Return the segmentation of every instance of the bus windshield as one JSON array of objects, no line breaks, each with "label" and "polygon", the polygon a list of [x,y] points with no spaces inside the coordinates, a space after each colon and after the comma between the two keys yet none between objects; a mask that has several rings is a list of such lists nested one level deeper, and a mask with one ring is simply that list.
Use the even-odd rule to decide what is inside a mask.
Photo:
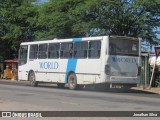
[{"label": "bus windshield", "polygon": [[126,39],[120,38],[110,38],[109,43],[109,54],[112,55],[125,55],[138,56],[139,54],[139,41],[134,39],[124,38]]}]

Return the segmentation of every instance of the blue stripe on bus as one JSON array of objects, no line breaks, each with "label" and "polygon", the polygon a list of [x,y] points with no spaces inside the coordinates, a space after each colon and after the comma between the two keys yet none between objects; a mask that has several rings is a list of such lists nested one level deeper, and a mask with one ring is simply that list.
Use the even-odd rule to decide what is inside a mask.
[{"label": "blue stripe on bus", "polygon": [[73,37],[72,42],[81,42],[82,40],[82,38],[74,38]]},{"label": "blue stripe on bus", "polygon": [[[68,59],[68,61],[66,71],[65,79],[65,83],[67,83],[68,78],[67,77],[69,72],[71,72],[71,71],[75,73],[76,72],[77,60],[78,59],[70,58],[72,59]],[[78,42],[82,41],[82,38],[74,38],[73,37],[72,42]]]},{"label": "blue stripe on bus", "polygon": [[67,77],[69,72],[71,71],[75,73],[76,69],[77,61],[77,59],[68,59],[67,67],[66,70],[65,83],[67,83],[67,79],[69,79]]}]

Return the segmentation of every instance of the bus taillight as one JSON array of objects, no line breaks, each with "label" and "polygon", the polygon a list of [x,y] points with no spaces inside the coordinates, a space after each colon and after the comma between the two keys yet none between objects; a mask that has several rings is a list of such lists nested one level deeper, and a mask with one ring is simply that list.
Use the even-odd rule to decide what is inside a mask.
[{"label": "bus taillight", "polygon": [[108,75],[110,74],[110,66],[109,65],[105,65],[105,74]]}]

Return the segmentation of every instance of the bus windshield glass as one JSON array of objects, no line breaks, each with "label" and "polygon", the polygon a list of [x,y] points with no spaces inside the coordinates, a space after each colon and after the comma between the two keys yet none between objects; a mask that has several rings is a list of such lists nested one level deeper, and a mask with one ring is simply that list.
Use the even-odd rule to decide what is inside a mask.
[{"label": "bus windshield glass", "polygon": [[123,39],[124,38],[120,38],[116,37],[118,38],[110,38],[109,43],[109,54],[112,55],[125,55],[138,56],[139,54],[139,43],[138,39],[131,39],[127,38]]}]

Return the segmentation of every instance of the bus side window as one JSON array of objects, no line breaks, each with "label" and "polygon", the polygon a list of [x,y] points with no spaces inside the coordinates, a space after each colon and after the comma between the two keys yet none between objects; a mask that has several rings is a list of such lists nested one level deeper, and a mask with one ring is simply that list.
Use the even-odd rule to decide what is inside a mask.
[{"label": "bus side window", "polygon": [[72,58],[73,50],[73,43],[69,43],[68,50],[69,48],[69,58]]},{"label": "bus side window", "polygon": [[38,45],[30,45],[29,60],[30,59],[37,59],[38,47]]},{"label": "bus side window", "polygon": [[74,45],[74,57],[77,58],[87,58],[87,52],[88,46],[88,42],[76,42]]},{"label": "bus side window", "polygon": [[48,54],[48,58],[59,58],[59,56],[60,44],[58,43],[50,43],[49,45]]},{"label": "bus side window", "polygon": [[101,42],[99,41],[91,41],[93,42],[89,42],[89,56],[87,57],[92,58],[99,58],[100,56],[101,46]]},{"label": "bus side window", "polygon": [[61,51],[60,53],[61,55],[60,54],[61,58],[72,58],[73,54],[73,43],[61,43]]},{"label": "bus side window", "polygon": [[41,44],[39,45],[38,58],[41,59],[46,59],[47,57],[47,52],[48,44]]}]

